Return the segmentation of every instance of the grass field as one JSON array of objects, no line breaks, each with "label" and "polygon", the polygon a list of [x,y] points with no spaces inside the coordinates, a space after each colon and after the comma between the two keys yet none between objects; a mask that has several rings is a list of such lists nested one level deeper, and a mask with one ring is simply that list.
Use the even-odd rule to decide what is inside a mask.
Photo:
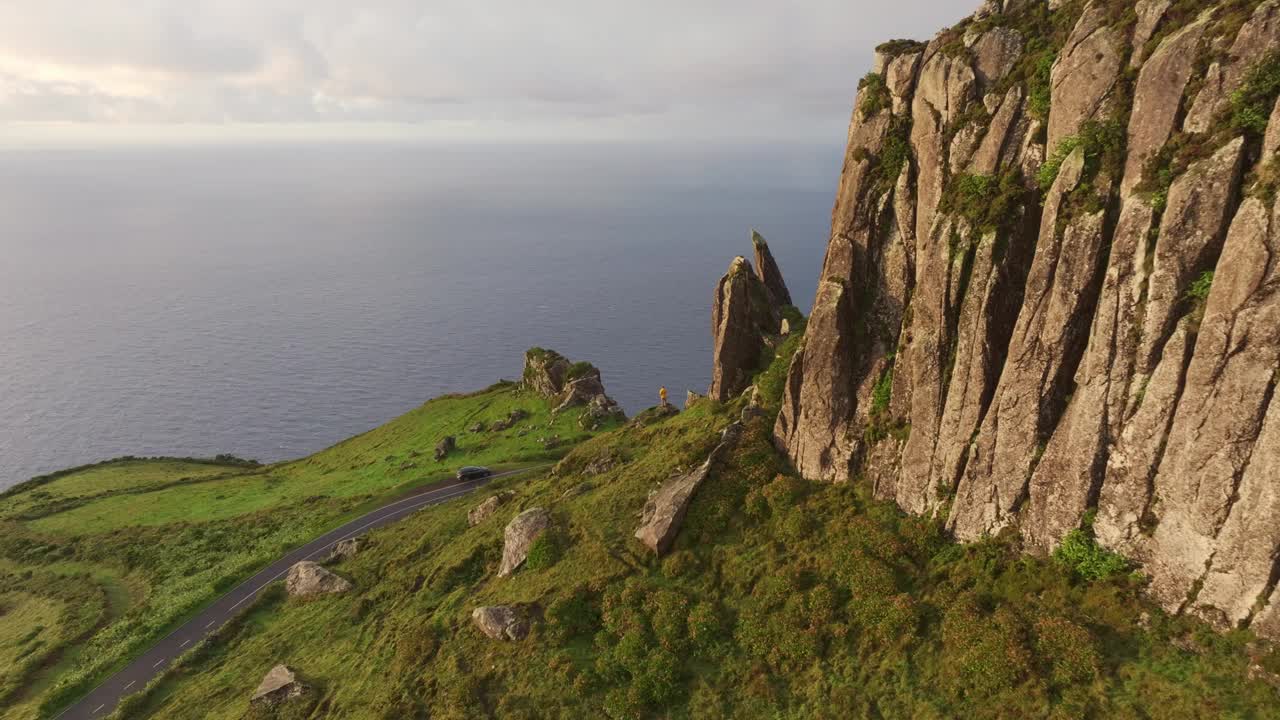
[{"label": "grass field", "polygon": [[[517,498],[474,529],[464,519],[479,497],[451,501],[372,534],[368,548],[335,568],[356,585],[349,594],[301,602],[273,593],[148,690],[126,702],[121,718],[651,718],[1280,718],[1275,688],[1250,676],[1249,665],[1280,666],[1274,653],[1253,657],[1248,633],[1217,634],[1193,620],[1169,617],[1141,599],[1142,577],[1122,570],[1091,580],[1070,561],[1024,556],[1013,535],[961,547],[947,541],[938,522],[910,517],[869,498],[859,483],[832,486],[796,478],[768,441],[772,416],[752,420],[742,441],[697,493],[672,554],[659,561],[631,537],[649,491],[677,470],[700,463],[741,407],[706,402],[651,427],[627,426],[578,445],[554,470],[510,486]],[[549,508],[555,521],[535,566],[496,579],[505,522],[533,505]],[[281,661],[294,666],[315,689],[309,697],[268,713],[250,708],[247,698],[267,670]],[[522,642],[499,642],[480,635],[469,618],[477,605],[523,603],[534,619],[534,632]],[[586,472],[605,457],[615,466],[601,475]]]},{"label": "grass field", "polygon": [[[401,492],[448,476],[461,464],[513,467],[553,461],[574,444],[592,435],[578,426],[575,412],[552,417],[546,401],[509,384],[499,384],[480,393],[440,397],[382,426],[301,460],[260,467],[198,460],[126,459],[87,467],[28,484],[0,496],[0,587],[19,590],[5,605],[0,628],[43,625],[61,632],[46,631],[11,654],[25,653],[25,663],[6,664],[0,689],[0,718],[17,720],[44,716],[89,688],[106,672],[142,650],[169,627],[195,611],[259,567],[346,519]],[[468,431],[477,421],[490,426],[519,408],[529,415],[505,431]],[[432,457],[436,443],[447,434],[457,438],[457,449],[439,462]],[[0,660],[12,653],[0,633]]]}]

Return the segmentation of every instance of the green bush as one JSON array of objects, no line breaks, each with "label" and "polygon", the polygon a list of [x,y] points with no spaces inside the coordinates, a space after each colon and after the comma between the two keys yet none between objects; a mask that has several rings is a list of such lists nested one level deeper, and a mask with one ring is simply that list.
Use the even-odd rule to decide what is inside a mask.
[{"label": "green bush", "polygon": [[547,530],[537,537],[530,546],[525,562],[525,569],[532,571],[539,571],[553,566],[561,557],[563,553],[563,541],[559,533],[554,530]]},{"label": "green bush", "polygon": [[1095,581],[1105,579],[1126,572],[1128,568],[1128,562],[1122,557],[1099,546],[1086,530],[1076,529],[1067,534],[1053,554],[1054,558],[1085,580]]},{"label": "green bush", "polygon": [[1203,303],[1207,302],[1211,289],[1214,277],[1214,270],[1207,270],[1198,276],[1191,284],[1186,293],[1187,298],[1197,303]]},{"label": "green bush", "polygon": [[859,90],[861,97],[859,108],[864,116],[871,116],[890,106],[891,98],[887,85],[880,74],[870,72],[859,83]]},{"label": "green bush", "polygon": [[1084,123],[1077,134],[1063,138],[1041,167],[1037,175],[1037,181],[1042,190],[1047,192],[1055,182],[1065,160],[1078,148],[1082,149],[1085,164],[1081,182],[1089,182],[1104,168],[1118,174],[1118,163],[1122,162],[1126,145],[1126,128],[1117,120],[1111,119],[1104,121],[1091,120]]},{"label": "green bush", "polygon": [[1231,125],[1235,130],[1255,136],[1260,136],[1265,133],[1273,107],[1280,92],[1280,51],[1271,51],[1249,69],[1240,88],[1233,93],[1230,98]]},{"label": "green bush", "polygon": [[1050,114],[1052,86],[1051,81],[1051,71],[1057,57],[1057,53],[1052,51],[1044,51],[1035,62],[1033,71],[1028,81],[1028,110],[1032,116],[1046,122]]}]

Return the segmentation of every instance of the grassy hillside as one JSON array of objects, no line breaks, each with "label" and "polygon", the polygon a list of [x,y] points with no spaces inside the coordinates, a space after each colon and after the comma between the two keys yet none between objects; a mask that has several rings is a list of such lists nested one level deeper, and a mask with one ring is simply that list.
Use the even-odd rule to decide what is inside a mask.
[{"label": "grassy hillside", "polygon": [[[659,561],[631,537],[648,492],[676,471],[701,462],[740,410],[741,400],[727,406],[705,401],[676,417],[646,427],[630,425],[580,444],[554,471],[508,484],[517,498],[479,526],[469,529],[464,515],[481,497],[469,497],[429,509],[372,535],[370,547],[335,568],[356,584],[350,594],[300,602],[274,592],[120,711],[122,717],[189,718],[827,718],[1280,718],[1275,688],[1251,677],[1250,665],[1280,670],[1280,657],[1253,647],[1247,632],[1216,634],[1192,620],[1170,618],[1141,600],[1142,579],[1103,554],[1083,532],[1059,558],[1024,557],[1012,536],[966,546],[948,543],[935,521],[903,516],[892,506],[870,500],[859,483],[832,485],[803,482],[792,474],[767,440],[773,414],[750,421],[743,439],[697,494],[672,554]],[[514,577],[496,579],[504,526],[515,514],[536,505],[551,510],[554,529]],[[520,642],[491,641],[472,625],[469,612],[479,605],[525,603],[536,618],[532,635]],[[316,689],[308,698],[266,712],[249,708],[248,697],[268,668],[289,663]],[[605,459],[615,467],[593,475]]]},{"label": "grassy hillside", "polygon": [[[385,425],[301,460],[266,466],[229,461],[122,459],[40,478],[0,495],[0,714],[0,718],[18,720],[42,716],[88,689],[106,672],[142,650],[168,628],[279,555],[368,508],[409,489],[447,477],[460,464],[514,467],[552,462],[575,443],[591,436],[577,425],[575,412],[552,418],[546,400],[501,383],[480,393],[438,398]],[[478,422],[490,426],[519,408],[529,415],[505,431],[468,431]],[[441,462],[433,458],[434,445],[447,434],[457,437],[457,449]]]}]

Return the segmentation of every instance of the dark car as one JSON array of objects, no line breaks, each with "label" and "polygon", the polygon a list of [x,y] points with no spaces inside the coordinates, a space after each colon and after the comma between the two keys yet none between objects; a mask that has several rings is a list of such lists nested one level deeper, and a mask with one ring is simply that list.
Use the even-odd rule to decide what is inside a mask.
[{"label": "dark car", "polygon": [[493,473],[487,468],[478,466],[467,466],[459,469],[456,474],[457,480],[474,480],[489,478]]}]

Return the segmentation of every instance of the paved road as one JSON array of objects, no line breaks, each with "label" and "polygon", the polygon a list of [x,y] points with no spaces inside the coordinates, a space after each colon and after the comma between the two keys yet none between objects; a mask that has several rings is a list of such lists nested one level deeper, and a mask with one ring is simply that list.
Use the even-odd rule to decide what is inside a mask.
[{"label": "paved road", "polygon": [[328,549],[340,541],[397,521],[425,506],[437,504],[473,491],[493,479],[536,469],[525,468],[493,475],[489,478],[462,482],[451,480],[433,484],[381,507],[326,534],[292,551],[230,591],[170,634],[133,662],[110,677],[81,700],[62,711],[54,720],[86,720],[108,716],[125,696],[138,691],[167,669],[174,659],[223,626],[273,582],[285,576],[293,565],[303,560],[323,558]]}]

